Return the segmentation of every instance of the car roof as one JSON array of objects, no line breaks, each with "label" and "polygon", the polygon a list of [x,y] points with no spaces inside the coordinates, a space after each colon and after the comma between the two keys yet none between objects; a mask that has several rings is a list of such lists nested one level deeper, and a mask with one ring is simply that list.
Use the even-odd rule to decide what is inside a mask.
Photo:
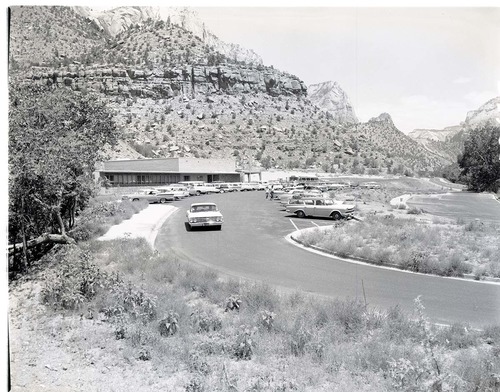
[{"label": "car roof", "polygon": [[216,206],[216,203],[208,202],[205,202],[201,203],[195,203],[191,204],[191,207],[198,206],[202,206],[209,205]]}]

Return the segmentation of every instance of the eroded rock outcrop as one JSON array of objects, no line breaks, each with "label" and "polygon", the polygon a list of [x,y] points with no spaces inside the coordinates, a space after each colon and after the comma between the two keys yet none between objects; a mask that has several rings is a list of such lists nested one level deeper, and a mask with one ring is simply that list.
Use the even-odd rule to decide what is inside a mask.
[{"label": "eroded rock outcrop", "polygon": [[159,72],[134,68],[126,68],[122,66],[95,66],[91,68],[86,68],[80,65],[72,65],[62,69],[33,68],[28,80],[43,84],[65,86],[78,90],[89,89],[112,95],[137,96],[160,98],[166,98],[175,96],[179,94],[190,94],[196,92],[208,94],[219,92],[234,94],[254,92],[263,92],[273,96],[288,95],[304,95],[308,92],[305,84],[296,77],[270,68],[242,66],[228,64],[219,66],[196,65],[169,69]]}]

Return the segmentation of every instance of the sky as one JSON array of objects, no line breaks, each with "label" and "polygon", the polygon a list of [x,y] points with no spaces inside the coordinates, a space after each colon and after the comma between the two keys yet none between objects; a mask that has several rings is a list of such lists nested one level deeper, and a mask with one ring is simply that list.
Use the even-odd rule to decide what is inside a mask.
[{"label": "sky", "polygon": [[196,8],[199,15],[209,29],[224,41],[233,42],[253,50],[262,57],[265,64],[296,75],[308,85],[334,80],[346,91],[360,121],[366,121],[384,112],[389,113],[397,127],[405,133],[422,128],[441,129],[447,126],[457,125],[465,119],[467,112],[478,108],[490,99],[500,95],[500,8],[470,8],[434,7],[430,8],[388,7],[307,7],[223,7]]}]

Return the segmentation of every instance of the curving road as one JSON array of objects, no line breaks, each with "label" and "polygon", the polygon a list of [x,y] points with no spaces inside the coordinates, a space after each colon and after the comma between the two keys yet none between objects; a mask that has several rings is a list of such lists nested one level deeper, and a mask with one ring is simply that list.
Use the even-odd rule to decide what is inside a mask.
[{"label": "curving road", "polygon": [[444,194],[422,195],[415,195],[406,202],[410,206],[420,208],[433,215],[449,218],[461,218],[467,221],[477,219],[488,222],[500,223],[500,203],[492,194],[484,193],[460,192],[450,192]]},{"label": "curving road", "polygon": [[[500,285],[422,275],[358,264],[353,264],[334,258],[325,257],[294,246],[285,240],[285,236],[295,230],[293,223],[299,228],[331,224],[329,220],[293,218],[280,209],[278,202],[266,200],[262,192],[222,194],[192,198],[176,203],[179,209],[161,229],[156,242],[156,247],[160,252],[173,253],[183,259],[213,267],[222,272],[234,276],[252,279],[291,289],[297,289],[337,298],[355,298],[363,301],[363,285],[368,305],[385,309],[397,305],[410,312],[414,309],[414,299],[421,294],[428,317],[434,322],[446,324],[465,322],[476,328],[491,324],[500,324]],[[191,203],[203,200],[216,202],[224,215],[225,221],[222,231],[206,230],[187,231],[185,227],[185,211]]]}]

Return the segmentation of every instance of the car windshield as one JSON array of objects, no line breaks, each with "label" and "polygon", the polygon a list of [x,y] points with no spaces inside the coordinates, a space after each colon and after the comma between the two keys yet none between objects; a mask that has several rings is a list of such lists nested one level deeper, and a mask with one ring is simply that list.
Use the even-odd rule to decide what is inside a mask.
[{"label": "car windshield", "polygon": [[205,212],[216,211],[217,209],[218,208],[214,205],[199,205],[197,206],[192,206],[191,208],[191,212]]}]

